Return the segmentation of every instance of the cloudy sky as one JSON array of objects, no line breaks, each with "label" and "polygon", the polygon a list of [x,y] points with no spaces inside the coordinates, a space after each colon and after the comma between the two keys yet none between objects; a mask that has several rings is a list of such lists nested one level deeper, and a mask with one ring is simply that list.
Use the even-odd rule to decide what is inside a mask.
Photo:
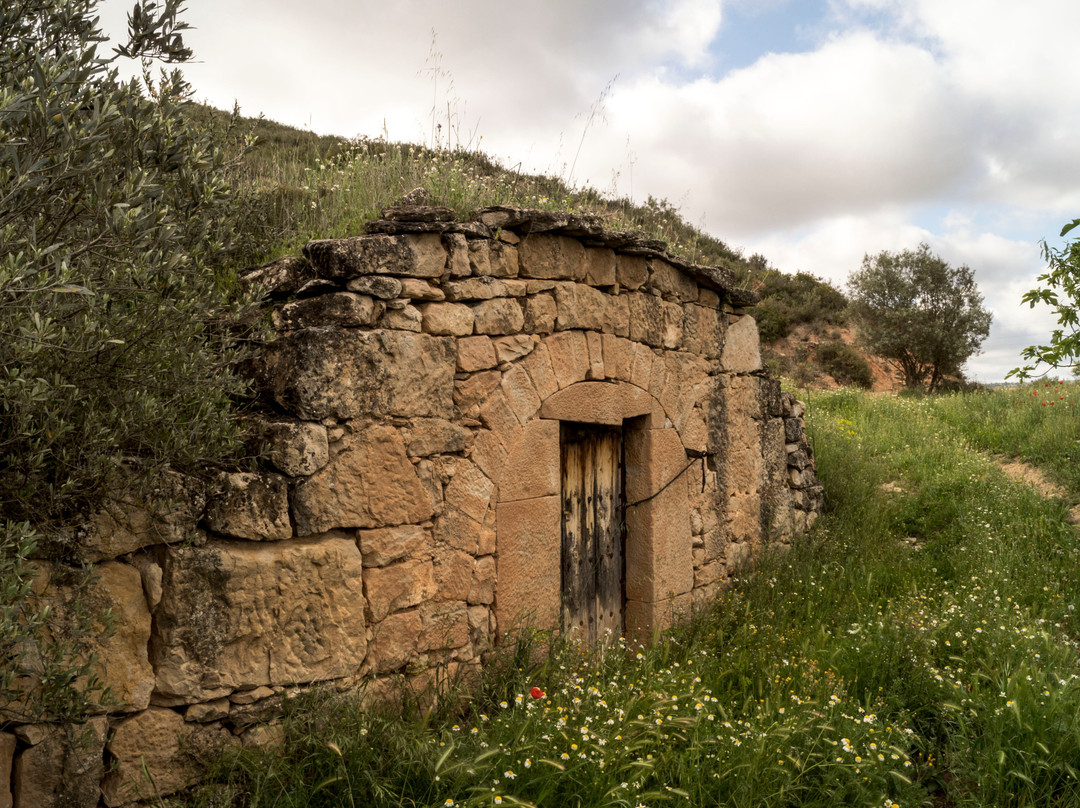
[{"label": "cloudy sky", "polygon": [[[1080,214],[1080,59],[1075,55],[1080,5],[1074,0],[553,0],[517,4],[483,0],[188,0],[185,18],[195,29],[185,36],[198,61],[183,70],[200,99],[227,109],[237,100],[244,112],[320,132],[432,143],[433,114],[458,144],[478,146],[501,161],[642,201],[650,195],[671,201],[689,221],[748,253],[760,252],[784,272],[808,271],[842,285],[866,253],[913,248],[922,240],[949,263],[970,265],[995,319],[990,338],[967,366],[970,377],[993,382],[1019,363],[1019,348],[1046,339],[1055,322],[1049,311],[1021,307],[1020,298],[1043,268],[1039,244]],[[105,0],[100,8],[105,32],[119,36],[131,0]]]}]

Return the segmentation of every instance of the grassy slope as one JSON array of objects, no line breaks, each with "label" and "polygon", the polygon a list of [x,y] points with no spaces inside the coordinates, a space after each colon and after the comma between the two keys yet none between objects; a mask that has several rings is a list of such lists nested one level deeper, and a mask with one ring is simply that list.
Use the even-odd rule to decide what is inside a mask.
[{"label": "grassy slope", "polygon": [[[846,390],[814,396],[810,423],[828,508],[815,531],[783,555],[768,555],[709,610],[650,651],[618,650],[597,658],[566,647],[530,665],[528,653],[491,659],[478,697],[406,718],[372,718],[327,693],[299,702],[287,721],[284,755],[248,753],[220,774],[235,804],[254,806],[506,805],[521,800],[537,805],[934,806],[1069,806],[1080,804],[1080,691],[1078,533],[1065,522],[1066,506],[1007,480],[982,448],[1032,456],[1029,435],[1047,435],[1035,454],[1078,496],[1074,457],[1080,436],[1080,385],[1059,385],[1055,406],[1028,405],[1031,390],[926,399],[867,396]],[[540,700],[529,697],[534,685],[546,691]]]}]

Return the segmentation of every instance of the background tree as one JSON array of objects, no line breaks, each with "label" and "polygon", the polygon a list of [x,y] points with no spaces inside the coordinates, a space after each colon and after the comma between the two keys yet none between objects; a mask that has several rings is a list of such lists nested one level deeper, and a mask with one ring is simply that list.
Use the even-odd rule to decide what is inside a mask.
[{"label": "background tree", "polygon": [[[1022,358],[1035,362],[1011,370],[1006,377],[1030,378],[1041,365],[1047,366],[1039,375],[1043,375],[1052,368],[1072,368],[1080,371],[1080,240],[1074,238],[1062,248],[1055,249],[1042,242],[1043,257],[1048,262],[1048,271],[1036,279],[1043,285],[1025,293],[1022,300],[1034,308],[1037,303],[1045,303],[1055,308],[1059,327],[1051,332],[1050,344],[1030,346],[1022,350]],[[1060,236],[1064,237],[1080,225],[1080,218],[1063,227]]]},{"label": "background tree", "polygon": [[955,269],[932,253],[925,242],[916,249],[893,253],[884,251],[873,257],[865,256],[861,268],[851,276],[848,283],[853,312],[866,345],[872,352],[894,362],[903,374],[905,387],[921,388],[925,382],[929,392],[935,391],[946,376],[960,374],[964,362],[976,353],[989,332],[992,315],[982,305],[983,299],[975,283],[973,271],[965,265]]},{"label": "background tree", "polygon": [[[0,3],[0,660],[0,696],[15,679],[10,666],[22,641],[37,634],[43,618],[28,599],[27,556],[42,552],[40,536],[74,536],[56,527],[73,524],[125,486],[149,482],[166,466],[193,472],[237,450],[242,440],[232,404],[245,388],[230,370],[238,356],[236,336],[228,326],[241,309],[224,266],[236,210],[226,175],[244,145],[229,132],[215,134],[184,116],[191,91],[178,71],[152,80],[149,61],[143,61],[144,82],[120,80],[114,64],[119,55],[179,62],[188,58],[177,0],[138,2],[129,18],[130,42],[111,56],[101,56],[95,0],[18,0]],[[80,671],[62,665],[53,684],[56,696]],[[77,562],[77,548],[59,541],[49,547]]]}]

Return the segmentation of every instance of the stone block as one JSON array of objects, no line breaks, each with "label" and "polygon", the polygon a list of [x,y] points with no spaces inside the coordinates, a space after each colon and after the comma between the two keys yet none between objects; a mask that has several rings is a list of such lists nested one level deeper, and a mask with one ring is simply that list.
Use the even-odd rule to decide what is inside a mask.
[{"label": "stone block", "polygon": [[626,442],[625,479],[627,539],[626,550],[626,597],[645,602],[659,602],[670,596],[689,592],[693,586],[692,538],[686,484],[678,484],[678,477],[687,471],[687,459],[678,435],[674,429],[645,429],[631,433]]},{"label": "stone block", "polygon": [[379,622],[392,613],[418,605],[432,598],[437,590],[433,560],[417,560],[405,560],[385,567],[370,567],[363,570],[363,583],[372,622]]},{"label": "stone block", "polygon": [[496,618],[502,631],[511,631],[526,625],[542,628],[551,628],[559,625],[561,604],[561,508],[559,495],[499,504],[497,511],[497,573]]},{"label": "stone block", "polygon": [[641,292],[627,295],[629,310],[629,335],[631,340],[654,347],[660,347],[664,344],[665,324],[663,302],[660,297]]},{"label": "stone block", "polygon": [[434,575],[436,586],[435,601],[466,601],[472,584],[474,561],[473,556],[461,550],[448,547],[440,547],[434,555]]},{"label": "stone block", "polygon": [[550,357],[551,364],[560,389],[565,388],[572,384],[585,380],[589,369],[589,360],[587,344],[584,334],[580,331],[563,331],[544,338]]},{"label": "stone block", "polygon": [[373,649],[377,673],[388,673],[398,670],[417,658],[417,642],[422,630],[422,621],[420,612],[416,609],[391,615],[373,628]]},{"label": "stone block", "polygon": [[484,534],[484,528],[483,524],[456,510],[450,509],[437,520],[434,529],[434,537],[437,545],[443,545],[457,549],[473,555],[477,553],[480,540]]},{"label": "stone block", "polygon": [[531,420],[541,405],[541,401],[526,370],[519,365],[514,365],[502,375],[501,387],[508,403],[522,425]]},{"label": "stone block", "polygon": [[520,305],[516,300],[508,298],[501,298],[484,301],[471,306],[475,316],[474,329],[477,334],[501,335],[508,334],[515,334],[521,332],[524,322],[524,316]]},{"label": "stone block", "polygon": [[593,286],[613,286],[616,282],[616,257],[613,250],[606,248],[587,248],[585,252],[585,282]]},{"label": "stone block", "polygon": [[554,289],[557,308],[556,326],[557,330],[582,329],[601,330],[608,318],[608,307],[609,295],[583,283],[558,283]]},{"label": "stone block", "polygon": [[720,359],[721,367],[728,372],[737,373],[751,373],[762,368],[759,338],[756,322],[748,315],[743,315],[727,327]]},{"label": "stone block", "polygon": [[603,380],[606,376],[604,361],[602,335],[596,332],[590,331],[586,333],[586,339],[590,365],[589,369],[587,373],[587,378],[591,380]]},{"label": "stone block", "polygon": [[[627,419],[643,415],[650,415],[658,411],[658,404],[652,396],[640,388],[621,382],[596,382],[588,381],[573,385],[548,398],[540,409],[541,418],[559,421],[571,421],[619,426]],[[662,423],[662,413],[657,413],[660,417]]]},{"label": "stone block", "polygon": [[494,556],[487,555],[476,559],[473,565],[472,574],[467,600],[470,605],[482,604],[489,605],[494,602],[496,579],[496,565]]},{"label": "stone block", "polygon": [[419,523],[433,515],[431,504],[412,464],[407,457],[403,440],[398,430],[388,426],[374,425],[342,440],[326,467],[297,485],[292,494],[292,510],[298,536],[307,536],[338,528],[366,528]]},{"label": "stone block", "polygon": [[[117,709],[138,710],[148,706],[154,686],[154,672],[147,654],[147,647],[151,637],[151,615],[144,595],[142,577],[135,567],[116,561],[105,561],[94,568],[84,589],[78,590],[83,584],[72,580],[67,571],[58,566],[42,565],[35,587],[43,605],[48,605],[52,613],[50,626],[62,632],[74,627],[78,618],[70,606],[78,594],[82,605],[93,620],[91,634],[86,641],[86,650],[92,658],[91,671],[101,684],[108,687]],[[110,632],[104,619],[105,611],[111,612],[115,620],[114,629]],[[86,687],[86,682],[80,678],[72,686],[81,691]],[[37,655],[33,648],[25,648],[25,653]],[[90,692],[91,701],[101,694]]]},{"label": "stone block", "polygon": [[348,292],[338,292],[299,300],[288,303],[273,312],[272,319],[275,329],[279,331],[290,331],[303,328],[322,326],[357,327],[373,325],[381,313],[381,309],[370,296]]},{"label": "stone block", "polygon": [[257,541],[286,539],[292,537],[292,527],[289,519],[288,488],[285,479],[277,475],[258,473],[238,472],[224,475],[222,489],[208,500],[204,519],[208,530],[227,536]]},{"label": "stone block", "polygon": [[215,761],[227,747],[238,743],[229,732],[219,726],[187,723],[179,714],[167,709],[152,708],[118,722],[106,747],[115,764],[102,783],[101,790],[105,804],[111,808],[139,800],[160,802],[160,798],[197,783],[209,765]]},{"label": "stone block", "polygon": [[[400,297],[403,289],[402,279],[380,275],[369,275],[352,279],[346,284],[346,288],[350,291],[382,300],[392,300]],[[322,323],[328,325],[331,323]]]},{"label": "stone block", "polygon": [[[417,645],[419,652],[436,652],[463,648],[469,643],[470,633],[467,605],[464,601],[430,603],[420,609],[422,626]],[[471,658],[472,654],[454,655],[460,658]]]},{"label": "stone block", "polygon": [[400,279],[401,286],[400,297],[407,299],[439,302],[445,300],[446,296],[442,289],[426,280],[410,278]]},{"label": "stone block", "polygon": [[425,561],[432,559],[434,544],[430,530],[421,526],[405,525],[396,527],[357,531],[357,539],[365,567],[382,567],[404,559]]},{"label": "stone block", "polygon": [[605,367],[605,373],[608,378],[612,378],[627,382],[631,381],[632,345],[628,340],[611,334],[602,334],[602,345]]},{"label": "stone block", "polygon": [[537,344],[536,338],[526,334],[516,335],[496,338],[492,341],[496,352],[496,356],[499,364],[516,361],[532,352]]},{"label": "stone block", "polygon": [[537,294],[528,297],[525,302],[523,330],[531,334],[548,334],[555,330],[555,326],[557,314],[557,306],[555,300],[548,294]]},{"label": "stone block", "polygon": [[499,501],[504,502],[558,495],[560,491],[560,425],[558,421],[539,418],[531,421],[525,426],[519,439],[508,450],[499,485]]},{"label": "stone block", "polygon": [[609,297],[607,315],[602,330],[606,333],[612,333],[621,337],[628,337],[630,332],[629,323],[630,319],[629,296],[623,294]]},{"label": "stone block", "polygon": [[491,274],[496,277],[509,278],[516,278],[519,274],[519,257],[518,248],[508,243],[494,241],[489,243],[489,262]]},{"label": "stone block", "polygon": [[586,277],[585,250],[580,241],[563,236],[531,234],[522,239],[518,246],[519,272],[521,276],[528,278],[582,281]]},{"label": "stone block", "polygon": [[676,268],[661,259],[653,258],[648,261],[649,271],[649,285],[654,289],[660,292],[662,297],[668,300],[676,300],[682,303],[696,301],[698,297],[698,287],[695,281]]},{"label": "stone block", "polygon": [[386,311],[380,319],[379,324],[381,328],[407,332],[418,333],[422,331],[422,314],[418,308],[407,304],[400,308],[388,306]]},{"label": "stone block", "polygon": [[463,277],[470,275],[470,253],[467,240],[464,234],[460,233],[443,234],[442,241],[448,252],[448,269],[451,277]]},{"label": "stone block", "polygon": [[480,276],[444,283],[443,288],[447,299],[451,301],[468,301],[487,300],[508,296],[508,290],[506,285],[502,280],[488,276]]},{"label": "stone block", "polygon": [[438,233],[409,235],[368,235],[346,238],[313,241],[304,246],[304,253],[321,277],[333,279],[350,279],[365,275],[387,275],[429,278],[441,277],[446,270],[447,254]]},{"label": "stone block", "polygon": [[654,359],[660,361],[648,346],[637,342],[630,342],[632,356],[630,378],[631,383],[648,391],[652,376]]},{"label": "stone block", "polygon": [[488,429],[480,429],[476,432],[469,457],[485,475],[497,485],[500,485],[500,479],[507,459],[507,450],[503,445],[497,434]]},{"label": "stone block", "polygon": [[522,425],[501,388],[494,391],[479,408],[479,414],[482,421],[488,428],[495,432],[505,446],[517,439]]},{"label": "stone block", "polygon": [[444,419],[434,418],[418,418],[411,421],[405,431],[406,454],[410,457],[422,457],[438,454],[455,453],[464,452],[470,443],[471,435],[469,430]]},{"label": "stone block", "polygon": [[277,421],[266,424],[265,432],[269,445],[268,455],[270,462],[285,474],[296,477],[307,476],[314,473],[325,466],[329,459],[327,430],[321,424],[298,421]]},{"label": "stone block", "polygon": [[426,303],[419,307],[422,317],[422,330],[426,333],[434,335],[463,337],[472,334],[475,318],[472,309],[466,305],[457,303]]},{"label": "stone block", "polygon": [[698,304],[713,309],[719,309],[720,305],[719,295],[713,290],[703,287],[699,288]]},{"label": "stone block", "polygon": [[[0,804],[20,808],[97,808],[101,794],[100,783],[105,774],[104,750],[108,724],[106,717],[94,717],[82,724],[46,725],[43,739],[22,752],[13,762],[7,757],[9,778],[0,782]],[[14,752],[14,736],[4,734],[9,739],[10,751]]]},{"label": "stone block", "polygon": [[716,310],[689,303],[684,306],[683,337],[683,346],[686,351],[711,358],[719,358],[722,336],[719,325],[719,315]]},{"label": "stone block", "polygon": [[550,351],[544,342],[540,342],[528,356],[521,363],[532,380],[534,388],[542,401],[559,390],[559,384],[551,363]]},{"label": "stone block", "polygon": [[448,468],[453,475],[446,486],[444,496],[446,505],[478,522],[482,522],[490,505],[495,486],[477,466],[465,458],[447,458]]},{"label": "stone block", "polygon": [[173,547],[164,552],[163,598],[155,613],[150,659],[156,673],[155,699],[163,703],[206,701],[246,688],[333,679],[356,672],[366,653],[362,558],[354,540],[332,537],[269,543],[213,541],[202,547]]},{"label": "stone block", "polygon": [[190,705],[184,712],[184,721],[194,723],[208,723],[226,718],[229,714],[231,703],[230,699],[225,697],[207,702]]},{"label": "stone block", "polygon": [[476,336],[474,337],[467,337],[457,340],[457,360],[456,365],[459,371],[471,372],[493,368],[498,364],[497,357],[492,339],[487,336]]},{"label": "stone block", "polygon": [[638,289],[645,284],[649,277],[648,262],[645,257],[619,254],[616,258],[616,278],[619,285],[624,288],[632,291]]},{"label": "stone block", "polygon": [[451,338],[384,330],[365,331],[321,328],[296,331],[268,344],[259,362],[257,373],[261,387],[284,409],[304,420],[319,421],[326,418],[349,419],[365,415],[412,417],[416,416],[451,417],[453,410],[452,398],[455,351]]}]

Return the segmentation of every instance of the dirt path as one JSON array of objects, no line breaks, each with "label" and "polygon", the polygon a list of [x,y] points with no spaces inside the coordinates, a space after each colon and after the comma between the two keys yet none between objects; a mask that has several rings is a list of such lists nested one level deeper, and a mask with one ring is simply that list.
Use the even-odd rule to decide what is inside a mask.
[{"label": "dirt path", "polygon": [[[1010,479],[1026,484],[1033,488],[1043,496],[1049,498],[1068,499],[1068,492],[1061,486],[1049,480],[1042,470],[1037,467],[1020,460],[1012,459],[1001,456],[993,456],[993,460]],[[1080,505],[1075,505],[1070,509],[1068,518],[1069,522],[1075,525],[1080,525]]]}]

